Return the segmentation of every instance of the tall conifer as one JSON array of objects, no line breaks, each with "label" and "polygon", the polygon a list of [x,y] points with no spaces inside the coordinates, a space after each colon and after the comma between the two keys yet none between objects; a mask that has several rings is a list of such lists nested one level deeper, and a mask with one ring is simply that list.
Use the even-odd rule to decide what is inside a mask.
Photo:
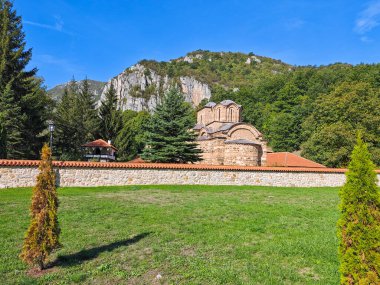
[{"label": "tall conifer", "polygon": [[77,110],[78,103],[77,102],[77,89],[76,82],[74,79],[64,88],[64,93],[61,100],[58,104],[55,115],[56,133],[56,145],[58,153],[60,159],[65,160],[79,159],[77,149],[81,146],[77,144],[77,122],[81,120],[76,119],[77,115],[78,117]]},{"label": "tall conifer", "polygon": [[361,284],[371,285],[380,284],[380,194],[377,185],[377,180],[375,171],[375,167],[370,158],[370,154],[366,145],[359,136],[351,156],[351,160],[346,175],[347,180],[344,186],[340,190],[340,195],[341,201],[340,206],[341,216],[338,222],[339,252],[340,262],[341,284]]},{"label": "tall conifer", "polygon": [[47,94],[41,87],[41,82],[35,78],[37,70],[33,69],[26,71],[26,67],[30,60],[32,55],[31,49],[26,49],[25,36],[22,30],[22,24],[21,17],[17,16],[16,12],[11,1],[0,0],[0,119],[6,134],[6,145],[5,158],[37,158],[39,150],[36,150],[36,140],[42,129],[46,127],[44,123],[47,111],[46,107]]},{"label": "tall conifer", "polygon": [[195,135],[191,130],[195,121],[193,111],[188,103],[185,102],[183,94],[176,88],[171,88],[165,95],[161,104],[158,105],[147,127],[146,139],[146,147],[141,155],[144,160],[155,162],[182,163],[201,161],[200,154],[201,152],[195,141]]},{"label": "tall conifer", "polygon": [[95,100],[93,92],[90,90],[90,86],[87,77],[82,82],[80,87],[79,94],[79,100],[81,103],[81,112],[83,125],[83,129],[79,131],[83,134],[82,140],[82,144],[95,139],[95,135],[97,132],[98,123],[98,119]]},{"label": "tall conifer", "polygon": [[112,82],[110,87],[107,91],[99,109],[99,115],[100,119],[99,126],[99,136],[103,139],[108,140],[115,141],[122,127],[122,114],[120,110],[118,110],[118,100],[116,90]]}]

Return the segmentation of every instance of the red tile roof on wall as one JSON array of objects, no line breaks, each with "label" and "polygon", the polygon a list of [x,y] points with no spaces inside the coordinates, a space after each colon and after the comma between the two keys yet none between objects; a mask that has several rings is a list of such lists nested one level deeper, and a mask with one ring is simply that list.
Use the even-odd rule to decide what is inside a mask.
[{"label": "red tile roof on wall", "polygon": [[[265,167],[243,166],[214,165],[196,164],[180,164],[158,163],[129,163],[107,162],[95,162],[73,161],[53,161],[53,166],[61,168],[105,168],[103,169],[112,168],[139,169],[158,169],[201,170],[210,170],[233,171],[259,171],[282,172],[309,172],[332,173],[343,173],[347,171],[346,169],[329,168],[321,167]],[[37,167],[41,161],[38,160],[0,160],[0,167]],[[376,173],[380,173],[379,169]]]},{"label": "red tile roof on wall", "polygon": [[279,152],[275,153],[267,153],[267,166],[270,167],[292,167],[313,168],[326,168],[326,166],[304,158],[289,152]]},{"label": "red tile roof on wall", "polygon": [[96,147],[109,148],[113,148],[114,150],[118,150],[115,147],[104,140],[103,139],[100,139],[93,141],[85,144],[81,146],[84,147]]}]

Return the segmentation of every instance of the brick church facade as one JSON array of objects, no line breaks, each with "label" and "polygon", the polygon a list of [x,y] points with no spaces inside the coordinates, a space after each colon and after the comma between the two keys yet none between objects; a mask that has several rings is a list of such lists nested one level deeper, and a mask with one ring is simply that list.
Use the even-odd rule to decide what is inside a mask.
[{"label": "brick church facade", "polygon": [[225,100],[219,103],[209,102],[206,106],[197,112],[197,123],[194,129],[198,136],[197,140],[202,151],[202,164],[219,165],[263,166],[267,166],[267,154],[271,151],[261,133],[252,125],[242,122],[242,106],[230,100]]}]

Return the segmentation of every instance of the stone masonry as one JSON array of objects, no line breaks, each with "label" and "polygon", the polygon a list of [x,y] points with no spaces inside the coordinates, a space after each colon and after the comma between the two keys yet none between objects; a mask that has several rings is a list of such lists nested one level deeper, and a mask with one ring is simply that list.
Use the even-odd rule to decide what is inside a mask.
[{"label": "stone masonry", "polygon": [[[117,163],[87,163],[73,162],[60,165],[55,167],[57,175],[57,185],[62,186],[101,186],[124,185],[169,184],[212,185],[247,185],[270,186],[297,187],[309,187],[342,186],[345,181],[345,169],[339,169],[319,168],[311,169],[255,167],[233,167],[190,165],[146,164],[129,164],[117,165]],[[6,165],[0,159],[0,188],[19,187],[30,187],[35,185],[36,179],[38,172],[38,161],[24,165]],[[59,165],[59,161],[54,164]],[[377,176],[380,178],[379,171]]]},{"label": "stone masonry", "polygon": [[249,124],[243,123],[241,112],[243,107],[230,100],[225,100],[217,104],[213,102],[209,102],[206,106],[197,112],[197,123],[193,129],[198,135],[197,141],[199,146],[202,151],[202,159],[201,164],[220,165],[260,166],[266,166],[267,153],[271,150],[267,147],[267,143],[260,132],[256,128]]}]

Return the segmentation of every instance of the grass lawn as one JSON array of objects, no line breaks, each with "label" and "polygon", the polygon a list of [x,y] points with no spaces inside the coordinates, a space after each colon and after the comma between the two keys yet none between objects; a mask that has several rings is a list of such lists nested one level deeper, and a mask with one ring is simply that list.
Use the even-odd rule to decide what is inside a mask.
[{"label": "grass lawn", "polygon": [[[123,187],[65,188],[58,189],[60,199],[59,218],[62,231],[61,240],[63,248],[51,256],[52,267],[46,274],[38,278],[27,276],[28,269],[18,258],[24,234],[29,223],[29,207],[32,189],[10,189],[0,190],[0,284],[226,284],[339,284],[336,229],[338,196],[336,188],[285,188],[230,186],[128,186]],[[159,273],[163,278],[157,279]]]}]

